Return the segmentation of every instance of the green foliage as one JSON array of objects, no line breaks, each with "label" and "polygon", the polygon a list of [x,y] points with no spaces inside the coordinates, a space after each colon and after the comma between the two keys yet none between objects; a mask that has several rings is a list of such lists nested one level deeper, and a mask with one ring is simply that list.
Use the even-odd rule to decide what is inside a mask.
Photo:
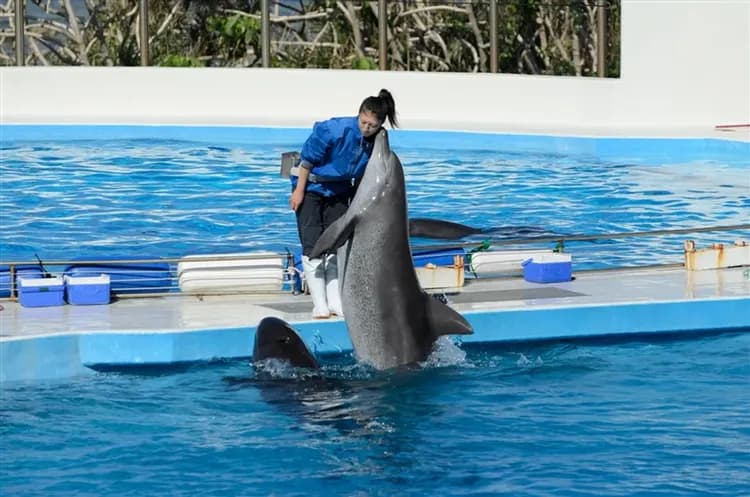
[{"label": "green foliage", "polygon": [[204,64],[200,60],[195,57],[186,55],[174,54],[169,54],[161,60],[158,64],[159,66],[170,67],[204,67]]},{"label": "green foliage", "polygon": [[[618,77],[620,70],[620,0],[503,0],[497,2],[497,33],[490,33],[490,3],[485,0],[447,1],[405,0],[386,4],[387,48],[386,62],[389,70],[424,71],[485,72],[490,70],[490,39],[497,36],[497,64],[500,72],[592,76],[597,74],[596,50],[597,46],[596,14],[600,8],[607,8],[607,76]],[[149,13],[150,51],[152,63],[172,67],[226,66],[247,67],[261,65],[261,40],[260,1],[254,0],[151,0]],[[271,1],[271,63],[272,67],[378,69],[379,60],[378,2],[338,2],[333,0]],[[138,32],[139,10],[134,0],[87,1],[88,15],[78,19],[80,34],[71,26],[63,31],[67,14],[62,2],[44,2],[44,9],[50,19],[28,27],[30,39],[35,40],[42,53],[30,63],[58,64],[139,65],[142,41]]]},{"label": "green foliage", "polygon": [[236,14],[230,16],[208,17],[206,25],[207,30],[231,43],[251,43],[258,37],[261,28],[260,23],[257,19]]},{"label": "green foliage", "polygon": [[365,57],[356,57],[352,59],[352,69],[365,70],[374,70],[378,69],[378,64],[373,58],[364,56]]},{"label": "green foliage", "polygon": [[256,54],[260,54],[260,36],[261,28],[260,21],[254,18],[237,14],[226,16],[211,16],[206,19],[206,31],[215,45],[216,52],[222,54],[222,60],[244,59],[250,50]]}]

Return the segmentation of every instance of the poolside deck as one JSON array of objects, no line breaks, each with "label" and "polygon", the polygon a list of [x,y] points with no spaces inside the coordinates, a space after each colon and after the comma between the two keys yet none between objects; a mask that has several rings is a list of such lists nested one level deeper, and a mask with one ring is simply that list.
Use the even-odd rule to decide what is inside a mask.
[{"label": "poolside deck", "polygon": [[[0,314],[0,381],[64,377],[90,373],[95,369],[110,366],[156,364],[251,356],[254,328],[263,317],[273,315],[285,319],[296,327],[312,349],[319,353],[349,351],[351,347],[343,319],[310,320],[311,303],[308,296],[280,295],[254,295],[192,296],[176,294],[158,297],[121,298],[108,305],[28,308],[6,301]],[[465,342],[494,342],[647,333],[686,333],[720,330],[750,329],[750,275],[746,267],[688,272],[681,266],[576,272],[574,280],[566,283],[542,284],[529,283],[518,277],[467,280],[462,292],[447,296],[452,305],[469,319],[475,330],[474,335],[462,337]]]}]

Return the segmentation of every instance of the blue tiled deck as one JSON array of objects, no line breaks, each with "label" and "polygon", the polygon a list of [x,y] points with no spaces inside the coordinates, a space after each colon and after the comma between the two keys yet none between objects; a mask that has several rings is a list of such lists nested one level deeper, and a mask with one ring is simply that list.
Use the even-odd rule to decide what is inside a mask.
[{"label": "blue tiled deck", "polygon": [[[237,295],[201,297],[182,295],[120,299],[108,305],[25,308],[14,302],[5,301],[0,316],[0,381],[32,380],[90,374],[100,367],[159,364],[251,356],[255,326],[265,316],[274,315],[289,321],[298,329],[311,348],[320,353],[348,352],[352,348],[342,319],[309,320],[310,297],[285,295]],[[520,278],[470,279],[461,293],[449,297],[453,306],[468,318],[475,330],[474,335],[462,337],[463,341],[476,343],[592,337],[635,334],[685,334],[711,331],[750,330],[750,277],[747,267],[689,272],[680,267],[577,272],[573,281],[553,284],[533,284]]]}]

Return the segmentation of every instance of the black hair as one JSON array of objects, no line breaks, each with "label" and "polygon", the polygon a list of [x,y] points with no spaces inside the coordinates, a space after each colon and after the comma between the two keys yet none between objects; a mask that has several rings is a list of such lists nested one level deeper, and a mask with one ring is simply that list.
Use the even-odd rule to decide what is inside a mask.
[{"label": "black hair", "polygon": [[385,122],[386,116],[392,127],[398,127],[398,123],[396,117],[395,103],[392,94],[386,89],[381,89],[377,96],[370,96],[364,99],[360,106],[359,113],[365,111],[374,113],[380,122]]}]

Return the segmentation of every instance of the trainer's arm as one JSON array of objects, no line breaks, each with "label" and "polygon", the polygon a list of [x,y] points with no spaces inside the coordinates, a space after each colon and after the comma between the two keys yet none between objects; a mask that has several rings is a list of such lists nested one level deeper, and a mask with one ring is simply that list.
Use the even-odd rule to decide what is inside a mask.
[{"label": "trainer's arm", "polygon": [[304,195],[306,186],[310,172],[309,168],[302,166],[300,166],[298,170],[298,177],[297,184],[289,200],[289,204],[292,210],[296,211],[302,203],[304,199]]}]

